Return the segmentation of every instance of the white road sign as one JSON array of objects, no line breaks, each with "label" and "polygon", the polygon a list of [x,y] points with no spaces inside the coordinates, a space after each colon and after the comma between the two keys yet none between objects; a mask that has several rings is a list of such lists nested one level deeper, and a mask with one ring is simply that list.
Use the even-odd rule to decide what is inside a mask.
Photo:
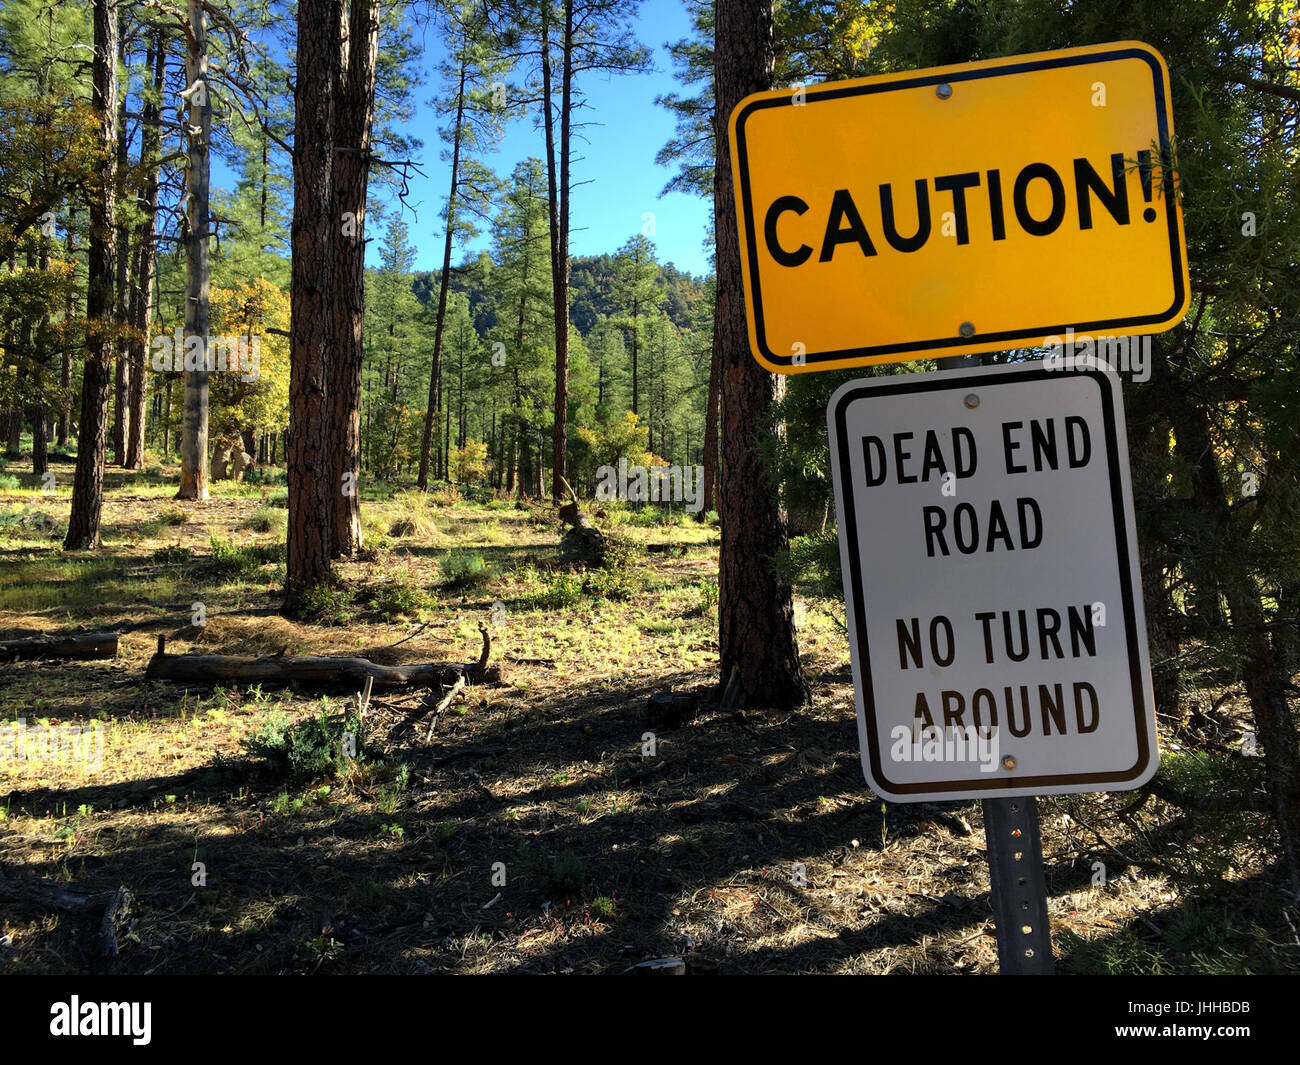
[{"label": "white road sign", "polygon": [[849,381],[830,400],[828,419],[863,767],[868,783],[883,797],[905,802],[1132,789],[1155,774],[1158,757],[1119,376],[1105,368],[1064,369],[1036,363]]}]

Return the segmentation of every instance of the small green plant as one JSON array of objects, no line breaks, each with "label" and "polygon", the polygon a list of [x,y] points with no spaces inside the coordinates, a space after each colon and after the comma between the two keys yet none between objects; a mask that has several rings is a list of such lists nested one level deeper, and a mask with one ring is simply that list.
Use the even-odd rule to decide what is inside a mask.
[{"label": "small green plant", "polygon": [[353,712],[332,713],[329,698],[323,698],[317,714],[292,723],[283,709],[274,708],[244,744],[250,754],[267,762],[278,774],[307,779],[318,778],[327,774],[342,775],[351,761],[346,751],[348,737],[355,739],[359,732],[359,724]]},{"label": "small green plant", "polygon": [[382,824],[380,827],[380,835],[396,839],[401,839],[404,835],[404,830],[401,825],[394,823]]},{"label": "small green plant", "polygon": [[283,534],[287,528],[287,513],[279,509],[267,506],[263,506],[256,509],[240,523],[240,527],[261,533],[272,533]]},{"label": "small green plant", "polygon": [[1158,950],[1151,949],[1136,932],[1130,929],[1123,929],[1112,935],[1086,939],[1067,929],[1060,933],[1059,942],[1074,971],[1084,974],[1125,975],[1163,975],[1171,971],[1166,957]]},{"label": "small green plant", "polygon": [[185,525],[189,520],[189,514],[184,510],[178,507],[171,506],[167,506],[160,509],[157,515],[157,519],[166,525],[173,526]]},{"label": "small green plant", "polygon": [[255,467],[246,471],[244,475],[244,483],[254,485],[286,485],[286,470],[276,467]]},{"label": "small green plant", "polygon": [[151,556],[153,561],[170,565],[177,565],[189,563],[193,558],[191,549],[178,543],[164,546],[155,550]]},{"label": "small green plant", "polygon": [[21,484],[17,476],[8,473],[0,474],[0,490],[16,490],[21,488]]},{"label": "small green plant", "polygon": [[447,553],[440,562],[440,570],[444,583],[448,588],[459,589],[466,589],[483,585],[491,579],[491,572],[482,555],[457,549]]},{"label": "small green plant", "polygon": [[616,909],[613,899],[607,896],[600,896],[590,900],[589,909],[591,915],[599,919],[610,919],[615,915]]},{"label": "small green plant", "polygon": [[561,610],[578,603],[583,597],[583,579],[581,574],[575,573],[554,572],[538,578],[540,586],[529,598],[530,604],[545,610]]},{"label": "small green plant", "polygon": [[386,618],[414,615],[433,605],[433,600],[420,585],[417,575],[406,565],[395,569],[385,576],[378,588],[370,595],[369,605],[372,612]]},{"label": "small green plant", "polygon": [[552,891],[562,894],[575,894],[580,891],[587,875],[584,860],[572,850],[567,849],[550,860],[546,873],[548,884]]},{"label": "small green plant", "polygon": [[320,936],[307,941],[306,945],[308,950],[317,960],[318,965],[335,960],[344,953],[344,945],[330,936]]},{"label": "small green plant", "polygon": [[210,562],[211,568],[217,576],[237,576],[256,572],[263,565],[284,560],[286,547],[282,544],[240,545],[213,535],[211,541],[212,556]]},{"label": "small green plant", "polygon": [[632,566],[608,567],[589,571],[586,575],[582,585],[584,593],[594,598],[615,601],[627,601],[632,599],[644,588],[647,579],[645,574]]},{"label": "small green plant", "polygon": [[702,578],[697,587],[697,601],[693,613],[698,616],[705,616],[711,614],[718,604],[719,598],[719,591],[717,581],[707,578]]},{"label": "small green plant", "polygon": [[339,584],[325,582],[300,592],[294,607],[294,613],[300,619],[322,625],[347,625],[358,617],[352,594],[347,588]]}]

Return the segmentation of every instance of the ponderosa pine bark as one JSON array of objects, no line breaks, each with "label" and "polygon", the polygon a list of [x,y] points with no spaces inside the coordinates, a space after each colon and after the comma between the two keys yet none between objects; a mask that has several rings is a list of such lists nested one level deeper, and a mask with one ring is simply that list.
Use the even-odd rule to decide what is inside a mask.
[{"label": "ponderosa pine bark", "polygon": [[[186,208],[187,291],[185,324],[186,335],[181,447],[181,478],[177,499],[201,500],[208,499],[209,351],[210,318],[209,301],[210,274],[209,257],[211,106],[208,84],[208,65],[206,17],[201,0],[188,0],[189,28],[187,55],[187,102],[188,106]],[[197,342],[202,364],[196,369],[189,368],[194,359],[189,347]]]},{"label": "ponderosa pine bark", "polygon": [[331,384],[331,558],[352,557],[363,547],[360,505],[360,423],[363,349],[365,250],[364,227],[370,165],[370,148],[374,110],[379,14],[377,0],[351,0],[341,61],[341,79],[338,93],[332,184],[336,218],[350,213],[356,221],[335,244]]},{"label": "ponderosa pine bark", "polygon": [[153,308],[153,293],[156,264],[156,221],[159,197],[158,171],[155,163],[161,147],[160,102],[164,86],[166,53],[161,32],[156,30],[148,47],[146,66],[153,71],[152,92],[144,101],[141,131],[141,163],[145,176],[139,199],[142,218],[138,228],[136,260],[136,282],[132,294],[131,319],[134,332],[130,347],[130,377],[128,391],[128,434],[124,466],[135,471],[143,465],[146,410],[145,376],[147,369],[146,353],[149,347]]},{"label": "ponderosa pine bark", "polygon": [[341,237],[341,221],[333,218],[332,157],[334,145],[334,90],[341,57],[341,0],[299,0],[295,88],[294,207],[291,236],[292,256],[290,354],[290,424],[286,446],[286,467],[289,492],[286,591],[286,607],[294,610],[302,593],[330,578],[331,492],[329,381],[332,324],[331,305],[335,241]]},{"label": "ponderosa pine bark", "polygon": [[720,590],[720,665],[724,684],[736,667],[747,704],[788,709],[807,700],[808,692],[798,657],[790,585],[776,570],[775,557],[788,547],[778,487],[763,457],[765,440],[771,431],[771,409],[778,393],[776,379],[756,362],[749,350],[727,124],[732,110],[745,95],[770,88],[774,63],[771,0],[717,0],[714,60],[716,160],[714,191],[717,281],[715,324],[722,376],[722,440]]},{"label": "ponderosa pine bark", "polygon": [[87,296],[87,339],[78,434],[78,449],[68,530],[64,544],[66,550],[98,549],[101,532],[107,423],[112,377],[111,359],[114,346],[114,251],[116,220],[116,164],[118,0],[95,0],[93,15],[94,36],[92,109],[99,125],[95,135],[104,161],[99,183],[90,196]]},{"label": "ponderosa pine bark", "polygon": [[720,369],[719,348],[716,335],[711,343],[710,367],[706,405],[706,420],[703,447],[703,502],[700,512],[701,521],[709,511],[716,510],[717,477],[719,453],[718,436],[720,409]]},{"label": "ponderosa pine bark", "polygon": [[[120,338],[116,346],[114,389],[113,394],[113,418],[110,440],[114,464],[123,467],[128,436],[129,343],[125,327],[129,324],[130,292],[130,228],[124,218],[119,218],[116,228],[116,277],[115,300],[116,317],[120,328]],[[117,177],[119,184],[115,194],[118,202],[125,201],[125,190],[121,187],[129,167],[128,136],[126,107],[130,84],[119,94],[117,134]],[[120,66],[124,66],[126,61],[124,36],[119,34],[118,57]]]}]

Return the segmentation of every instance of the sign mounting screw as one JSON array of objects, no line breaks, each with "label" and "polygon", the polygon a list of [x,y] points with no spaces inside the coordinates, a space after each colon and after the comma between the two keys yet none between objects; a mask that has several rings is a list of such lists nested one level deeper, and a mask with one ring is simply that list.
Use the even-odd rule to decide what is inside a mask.
[{"label": "sign mounting screw", "polygon": [[962,322],[959,327],[959,334],[963,337],[972,337],[975,333],[975,327],[972,322],[966,321],[968,322]]},{"label": "sign mounting screw", "polygon": [[1003,767],[1008,770],[1014,770],[1017,764],[1016,759],[1012,756],[1009,755],[1002,758],[1001,763]]},{"label": "sign mounting screw", "polygon": [[978,395],[971,393],[965,396],[963,401],[965,406],[969,409],[974,409],[978,407],[980,401]]},{"label": "sign mounting screw", "polygon": [[936,86],[936,95],[941,99],[949,99],[952,95],[952,86],[946,83],[941,83]]}]

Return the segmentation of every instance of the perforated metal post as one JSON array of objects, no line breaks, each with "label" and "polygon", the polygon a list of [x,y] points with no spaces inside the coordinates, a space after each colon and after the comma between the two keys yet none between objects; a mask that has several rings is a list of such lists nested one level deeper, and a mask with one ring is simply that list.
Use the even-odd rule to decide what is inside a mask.
[{"label": "perforated metal post", "polygon": [[[1036,799],[1032,797],[982,799],[990,875],[990,896],[996,924],[1000,970],[1002,974],[1049,975],[1054,973],[1040,833]],[[938,359],[941,370],[982,366],[983,359],[977,354]],[[974,327],[963,321],[959,332],[964,336],[973,335]]]},{"label": "perforated metal post", "polygon": [[1028,797],[984,799],[982,804],[990,873],[990,895],[995,919],[1001,973],[1051,975],[1054,971],[1036,798]]}]

